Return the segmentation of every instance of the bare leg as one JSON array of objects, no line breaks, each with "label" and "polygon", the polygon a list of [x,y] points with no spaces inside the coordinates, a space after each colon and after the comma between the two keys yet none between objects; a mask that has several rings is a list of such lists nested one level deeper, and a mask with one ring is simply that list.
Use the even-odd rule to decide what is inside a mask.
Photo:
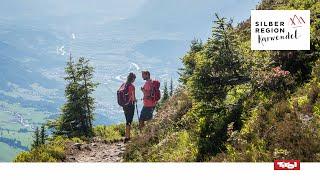
[{"label": "bare leg", "polygon": [[125,136],[126,139],[130,139],[130,135],[131,125],[126,125]]}]

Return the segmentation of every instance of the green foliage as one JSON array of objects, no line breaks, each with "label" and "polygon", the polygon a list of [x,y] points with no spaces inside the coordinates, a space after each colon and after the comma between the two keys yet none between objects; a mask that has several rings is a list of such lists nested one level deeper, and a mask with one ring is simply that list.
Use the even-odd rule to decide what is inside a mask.
[{"label": "green foliage", "polygon": [[33,142],[31,146],[31,149],[38,148],[40,146],[45,144],[47,136],[45,131],[45,127],[46,126],[42,125],[39,132],[39,128],[37,126],[35,131],[34,133],[34,137],[32,138],[34,138]]},{"label": "green foliage", "polygon": [[127,145],[124,157],[126,161],[137,161],[141,162],[154,161],[193,161],[196,159],[197,149],[197,142],[195,134],[193,131],[196,125],[193,121],[185,118],[185,115],[191,107],[191,100],[185,90],[179,88],[167,102],[160,108],[152,122],[148,123],[142,132],[132,138],[132,142]]},{"label": "green foliage", "polygon": [[240,118],[242,107],[243,106],[239,103],[246,93],[238,94],[229,92],[234,91],[236,87],[240,88],[244,84],[250,81],[248,69],[244,62],[244,57],[241,53],[240,41],[235,29],[232,25],[232,21],[227,22],[225,18],[221,18],[216,15],[216,20],[212,30],[212,36],[206,44],[200,46],[194,42],[191,47],[196,47],[196,51],[192,49],[183,59],[185,67],[182,75],[183,81],[194,100],[192,109],[187,115],[189,119],[195,119],[197,125],[198,145],[198,150],[197,161],[203,161],[208,160],[212,156],[224,149],[223,143],[226,139],[226,130],[228,122],[235,122],[240,129],[241,123]]},{"label": "green foliage", "polygon": [[[220,103],[220,101],[226,97],[228,90],[232,89],[235,86],[249,80],[244,69],[241,65],[243,60],[239,50],[238,36],[236,34],[232,25],[232,21],[226,22],[226,19],[216,16],[217,20],[215,22],[212,32],[212,36],[204,46],[201,51],[197,52],[194,57],[195,66],[186,84],[194,99],[198,101],[213,102]],[[186,68],[190,65],[185,64]],[[190,70],[186,72],[192,71]]]},{"label": "green foliage", "polygon": [[173,82],[172,78],[171,77],[170,84],[170,89],[169,96],[171,97],[172,96],[174,91]]},{"label": "green foliage", "polygon": [[48,143],[47,144],[43,144],[35,148],[32,148],[30,151],[26,152],[22,152],[16,156],[14,162],[60,162],[64,161],[65,157],[65,146],[67,142],[71,142],[73,141],[68,139],[61,137],[63,136],[57,136],[57,137],[50,139]]},{"label": "green foliage", "polygon": [[161,103],[163,103],[168,100],[169,96],[168,87],[167,86],[167,82],[165,82],[164,85],[163,93],[161,101]]},{"label": "green foliage", "polygon": [[[94,135],[108,142],[114,142],[122,140],[125,135],[125,131],[126,125],[125,123],[120,123],[122,124],[107,125],[109,126],[99,125],[94,127]],[[131,134],[133,137],[138,135],[138,124],[133,122],[131,125]]]},{"label": "green foliage", "polygon": [[182,59],[183,65],[184,63],[184,68],[181,68],[179,73],[180,75],[180,81],[184,84],[185,84],[193,73],[195,69],[196,63],[196,59],[198,59],[199,53],[203,48],[203,45],[201,41],[194,39],[191,43],[190,50]]},{"label": "green foliage", "polygon": [[[107,126],[101,125],[94,127],[94,134],[96,137],[100,137],[102,139],[106,141],[111,142],[122,140],[122,139],[125,135],[125,129],[126,125],[124,124],[117,124],[115,125],[111,125]],[[137,125],[136,123],[132,123],[131,133],[133,137],[134,136],[137,134]]]},{"label": "green foliage", "polygon": [[193,162],[196,160],[197,150],[196,142],[193,138],[186,130],[174,133],[173,133],[168,136],[160,142],[157,144],[151,147],[150,152],[150,156],[147,161],[175,162]]},{"label": "green foliage", "polygon": [[55,135],[64,135],[68,137],[79,137],[83,136],[90,137],[93,135],[92,125],[94,108],[94,98],[91,96],[97,84],[93,82],[93,75],[94,69],[89,64],[89,60],[85,60],[84,58],[80,58],[77,63],[73,62],[71,56],[69,61],[65,70],[67,75],[66,79],[67,83],[65,91],[65,94],[67,101],[62,108],[62,113],[58,120],[53,124]]},{"label": "green foliage", "polygon": [[[216,161],[272,161],[275,159],[298,159],[304,161],[320,161],[318,155],[320,151],[320,120],[316,110],[320,100],[320,85],[313,82],[300,88],[288,101],[296,101],[293,103],[289,103],[284,100],[275,104],[269,109],[267,106],[258,108],[254,111],[241,130],[229,133],[229,138],[226,144],[227,148],[226,154],[223,153],[212,159]],[[303,103],[297,103],[302,96]]]},{"label": "green foliage", "polygon": [[41,145],[40,138],[39,129],[40,128],[36,127],[33,138],[34,138],[33,142],[31,146],[32,149],[35,148],[39,147]]},{"label": "green foliage", "polygon": [[47,136],[46,134],[45,127],[44,125],[41,126],[40,135],[40,142],[41,144],[45,144]]}]

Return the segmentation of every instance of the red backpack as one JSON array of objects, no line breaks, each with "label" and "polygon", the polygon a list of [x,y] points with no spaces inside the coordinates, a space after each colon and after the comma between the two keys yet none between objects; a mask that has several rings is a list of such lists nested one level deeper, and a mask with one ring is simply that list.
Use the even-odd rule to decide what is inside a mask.
[{"label": "red backpack", "polygon": [[126,83],[123,83],[117,91],[117,100],[119,105],[123,107],[124,106],[128,104],[129,102],[129,95],[128,90],[129,92],[129,87],[130,85]]},{"label": "red backpack", "polygon": [[151,94],[150,94],[153,101],[156,102],[160,100],[161,98],[160,86],[160,82],[157,80],[152,80],[152,83]]}]

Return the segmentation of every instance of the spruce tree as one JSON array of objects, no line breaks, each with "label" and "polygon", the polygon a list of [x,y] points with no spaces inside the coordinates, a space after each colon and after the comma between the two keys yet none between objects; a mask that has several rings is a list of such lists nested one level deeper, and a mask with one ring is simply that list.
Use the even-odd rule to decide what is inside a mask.
[{"label": "spruce tree", "polygon": [[92,123],[94,116],[93,118],[94,104],[94,97],[93,99],[92,94],[98,84],[98,83],[93,82],[93,78],[94,68],[88,64],[90,61],[85,59],[82,56],[77,64],[77,68],[79,75],[81,83],[81,88],[80,88],[82,96],[81,101],[81,107],[83,107],[85,112],[84,117],[85,120],[84,123],[85,126],[84,129],[88,134],[88,135],[92,135]]},{"label": "spruce tree", "polygon": [[204,48],[203,44],[202,44],[201,40],[199,40],[195,39],[191,41],[190,49],[188,53],[181,59],[184,65],[184,67],[179,69],[178,75],[179,74],[180,76],[179,81],[183,83],[184,84],[186,84],[194,72],[196,67],[196,64],[197,54],[203,50]]},{"label": "spruce tree", "polygon": [[65,135],[69,137],[75,136],[79,136],[81,134],[78,134],[76,130],[79,128],[79,123],[81,120],[82,109],[80,103],[80,99],[81,95],[79,89],[80,91],[79,77],[75,64],[70,54],[70,58],[65,69],[66,75],[65,79],[67,83],[65,90],[66,103],[63,105],[62,109],[62,113],[60,119],[59,127],[57,129],[56,134],[61,135]]},{"label": "spruce tree", "polygon": [[173,94],[173,81],[171,77],[170,84],[170,90],[169,95],[172,96]]},{"label": "spruce tree", "polygon": [[239,46],[238,37],[232,25],[232,21],[228,21],[224,18],[221,18],[216,14],[216,20],[212,30],[212,35],[209,39],[205,47],[201,53],[198,53],[199,65],[196,67],[191,76],[190,83],[188,84],[194,98],[199,101],[212,102],[210,103],[219,104],[224,100],[229,90],[235,86],[243,83],[249,80],[248,76],[242,66],[241,67],[243,60],[239,51]]},{"label": "spruce tree", "polygon": [[94,71],[93,67],[89,65],[89,61],[82,57],[75,64],[70,54],[70,58],[65,71],[67,75],[65,79],[67,82],[66,88],[65,90],[66,102],[62,108],[62,113],[59,119],[55,134],[60,135],[64,135],[70,137],[79,137],[84,136],[88,137],[92,136],[92,126],[94,107],[94,98],[91,96],[97,85],[98,84],[93,82],[93,75]]},{"label": "spruce tree", "polygon": [[165,82],[164,85],[163,95],[162,98],[161,103],[163,103],[167,101],[169,97],[168,89],[167,86],[167,82]]},{"label": "spruce tree", "polygon": [[33,142],[31,146],[32,149],[34,149],[40,146],[40,138],[39,129],[37,126],[36,129],[35,129],[33,138],[34,138]]},{"label": "spruce tree", "polygon": [[202,161],[208,156],[218,153],[223,147],[223,143],[226,139],[226,133],[227,125],[231,122],[235,122],[238,126],[240,123],[236,120],[239,120],[237,112],[241,107],[235,105],[236,108],[228,109],[226,105],[224,104],[229,91],[238,85],[245,83],[249,81],[248,71],[242,66],[244,64],[244,60],[240,52],[239,37],[232,25],[232,21],[228,21],[224,18],[221,18],[217,16],[212,29],[212,35],[206,44],[202,46],[202,48],[195,43],[192,45],[193,49],[183,58],[183,62],[185,65],[184,75],[182,81],[187,88],[192,98],[196,108],[194,114],[198,114],[196,118],[201,120],[199,128],[198,151],[199,153],[197,159],[198,161]]},{"label": "spruce tree", "polygon": [[45,126],[43,125],[41,126],[40,137],[40,144],[43,144],[41,145],[45,144],[45,143],[47,136],[45,130]]}]

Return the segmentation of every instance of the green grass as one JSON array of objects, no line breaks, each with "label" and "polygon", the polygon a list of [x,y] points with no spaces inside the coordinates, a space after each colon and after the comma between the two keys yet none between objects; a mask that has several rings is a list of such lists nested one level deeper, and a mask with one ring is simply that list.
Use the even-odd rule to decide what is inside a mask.
[{"label": "green grass", "polygon": [[[94,130],[95,136],[100,137],[100,138],[109,142],[112,142],[122,140],[122,139],[125,135],[125,129],[126,125],[123,123],[119,124],[106,126],[102,125],[94,127]],[[137,135],[138,133],[138,125],[135,123],[132,124],[131,133],[131,137],[133,137]]]}]

